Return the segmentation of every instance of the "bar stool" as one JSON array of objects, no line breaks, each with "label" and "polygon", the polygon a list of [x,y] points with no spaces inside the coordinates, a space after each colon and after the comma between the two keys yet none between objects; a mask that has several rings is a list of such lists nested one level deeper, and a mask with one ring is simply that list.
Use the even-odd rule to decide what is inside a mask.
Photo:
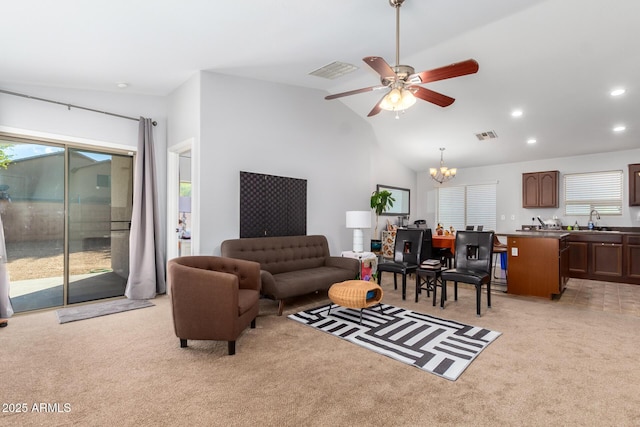
[{"label": "bar stool", "polygon": [[[500,279],[502,278],[497,276],[495,271],[498,257],[504,253],[508,253],[508,248],[506,244],[501,243],[497,236],[494,233],[493,248],[494,259],[493,262],[493,279]],[[505,268],[505,275],[507,274]]]}]

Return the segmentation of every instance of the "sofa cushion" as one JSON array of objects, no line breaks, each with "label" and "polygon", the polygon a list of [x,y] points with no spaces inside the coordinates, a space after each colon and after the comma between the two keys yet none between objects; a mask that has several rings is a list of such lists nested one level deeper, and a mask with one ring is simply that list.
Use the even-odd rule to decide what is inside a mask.
[{"label": "sofa cushion", "polygon": [[317,291],[322,291],[327,290],[335,283],[354,279],[355,274],[351,271],[334,267],[320,267],[316,268],[299,270],[274,275],[275,285],[277,289],[262,289],[266,295],[274,295],[279,299],[302,295]]}]

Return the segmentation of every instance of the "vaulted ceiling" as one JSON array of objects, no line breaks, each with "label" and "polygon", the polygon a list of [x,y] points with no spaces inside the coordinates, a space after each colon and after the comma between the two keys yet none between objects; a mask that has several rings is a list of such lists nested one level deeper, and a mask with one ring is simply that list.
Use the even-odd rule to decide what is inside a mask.
[{"label": "vaulted ceiling", "polygon": [[[361,60],[366,56],[380,56],[395,66],[395,12],[387,0],[308,0],[293,2],[276,0],[215,1],[207,0],[158,1],[100,0],[25,0],[3,3],[0,30],[0,85],[25,84],[159,95],[167,95],[199,70],[319,89],[318,102],[343,103],[370,123],[382,146],[418,172],[437,164],[443,146],[447,166],[466,167],[631,149],[639,146],[640,132],[634,122],[640,115],[640,40],[636,31],[640,2],[622,0],[406,0],[400,14],[400,62],[422,71],[473,58],[480,64],[479,73],[422,85],[456,99],[455,103],[445,109],[420,100],[398,118],[386,111],[367,119],[367,115],[385,91],[374,91],[329,101],[322,99],[325,95],[379,84],[379,76]],[[337,60],[359,67],[355,71],[331,81],[308,73]],[[481,142],[476,134],[491,131],[498,137]],[[612,97],[610,91],[621,86],[627,90],[622,96]],[[627,126],[623,132],[612,131],[618,124]],[[116,83],[128,83],[127,89],[117,88]],[[510,115],[516,109],[523,111],[520,117]]]}]

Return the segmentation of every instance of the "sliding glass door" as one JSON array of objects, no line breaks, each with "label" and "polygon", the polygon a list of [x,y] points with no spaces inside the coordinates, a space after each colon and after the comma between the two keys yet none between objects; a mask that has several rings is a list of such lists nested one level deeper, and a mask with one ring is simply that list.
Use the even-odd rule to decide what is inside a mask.
[{"label": "sliding glass door", "polygon": [[65,148],[41,144],[0,141],[2,149],[9,161],[0,167],[0,214],[3,223],[7,256],[7,265],[11,282],[10,295],[14,311],[17,312],[64,305],[64,252],[65,240],[64,236],[65,222],[64,212],[65,164]]},{"label": "sliding glass door", "polygon": [[15,312],[47,308],[123,295],[128,273],[128,242],[132,200],[133,159],[130,155],[83,150],[63,145],[0,137],[0,170],[0,215],[3,223],[10,281],[10,297]]},{"label": "sliding glass door", "polygon": [[69,149],[68,186],[68,213],[68,269],[69,273],[68,304],[124,295],[129,268],[128,267],[129,230],[132,205],[132,158],[128,156]]}]

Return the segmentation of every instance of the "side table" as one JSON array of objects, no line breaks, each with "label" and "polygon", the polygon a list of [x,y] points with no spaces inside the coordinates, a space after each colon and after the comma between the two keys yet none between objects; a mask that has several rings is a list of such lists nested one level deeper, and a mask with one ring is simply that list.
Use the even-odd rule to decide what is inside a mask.
[{"label": "side table", "polygon": [[446,288],[442,284],[442,280],[441,278],[442,266],[435,268],[427,268],[419,267],[416,272],[415,302],[418,302],[418,296],[421,290],[427,290],[427,297],[432,290],[433,294],[433,306],[436,306],[437,292],[437,287],[441,287],[441,308],[444,308],[444,302],[446,299]]}]

